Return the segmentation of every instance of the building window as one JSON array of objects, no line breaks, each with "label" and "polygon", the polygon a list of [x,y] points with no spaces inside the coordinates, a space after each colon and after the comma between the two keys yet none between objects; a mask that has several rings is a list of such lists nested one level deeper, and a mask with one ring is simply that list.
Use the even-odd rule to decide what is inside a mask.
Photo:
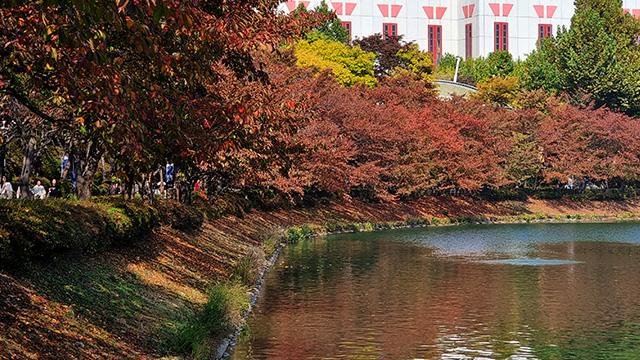
[{"label": "building window", "polygon": [[342,24],[342,25],[347,31],[350,40],[352,37],[352,24],[351,22],[347,22],[343,21]]},{"label": "building window", "polygon": [[551,36],[552,36],[552,25],[548,24],[539,24],[539,33],[538,31],[539,38],[539,42],[541,45],[541,40],[545,39]]},{"label": "building window", "polygon": [[397,36],[397,24],[395,23],[384,23],[383,26],[383,38],[387,38],[389,36]]},{"label": "building window", "polygon": [[436,68],[442,56],[442,26],[438,25],[428,25],[428,36],[429,50],[427,50],[433,54],[433,63]]},{"label": "building window", "polygon": [[472,24],[470,23],[465,25],[465,58],[469,58],[472,57]]},{"label": "building window", "polygon": [[495,22],[495,51],[508,51],[508,23]]}]

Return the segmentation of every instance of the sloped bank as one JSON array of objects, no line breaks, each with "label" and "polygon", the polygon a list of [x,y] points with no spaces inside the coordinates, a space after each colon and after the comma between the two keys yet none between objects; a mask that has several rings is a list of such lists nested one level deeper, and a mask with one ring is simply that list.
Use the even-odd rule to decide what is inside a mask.
[{"label": "sloped bank", "polygon": [[[0,271],[0,359],[60,358],[93,359],[136,359],[175,358],[190,353],[192,357],[206,358],[218,348],[217,339],[202,338],[200,334],[187,339],[187,344],[176,341],[185,329],[199,330],[197,319],[208,319],[207,311],[219,311],[216,300],[227,295],[219,286],[229,286],[236,295],[231,300],[239,303],[229,318],[229,308],[225,308],[225,326],[238,327],[249,303],[246,284],[250,283],[264,266],[265,253],[273,253],[282,238],[302,236],[315,232],[368,230],[413,225],[464,223],[475,221],[571,221],[638,218],[640,202],[636,200],[621,202],[582,202],[533,200],[490,202],[466,198],[437,197],[408,203],[377,204],[354,202],[333,203],[308,209],[296,209],[267,212],[256,211],[205,221],[198,230],[182,231],[168,219],[148,237],[121,247],[112,247],[96,252],[70,251],[56,257],[17,268],[12,266]],[[210,322],[203,322],[203,328],[208,331]],[[216,329],[224,333],[227,327]]]}]

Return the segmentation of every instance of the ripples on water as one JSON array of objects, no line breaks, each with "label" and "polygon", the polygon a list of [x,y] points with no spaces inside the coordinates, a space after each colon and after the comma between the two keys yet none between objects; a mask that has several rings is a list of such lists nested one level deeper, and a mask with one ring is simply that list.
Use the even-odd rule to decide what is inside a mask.
[{"label": "ripples on water", "polygon": [[428,228],[344,235],[313,239],[288,246],[271,273],[238,347],[231,356],[235,359],[640,359],[640,288],[638,284],[640,269],[640,223],[620,223],[616,224],[526,224]]}]

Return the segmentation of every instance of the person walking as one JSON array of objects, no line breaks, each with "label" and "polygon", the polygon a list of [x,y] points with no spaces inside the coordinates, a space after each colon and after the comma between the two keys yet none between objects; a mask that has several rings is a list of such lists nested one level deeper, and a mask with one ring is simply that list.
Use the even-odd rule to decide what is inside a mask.
[{"label": "person walking", "polygon": [[11,183],[8,181],[6,176],[2,176],[2,186],[0,190],[0,198],[5,199],[12,199],[13,195],[13,189]]}]

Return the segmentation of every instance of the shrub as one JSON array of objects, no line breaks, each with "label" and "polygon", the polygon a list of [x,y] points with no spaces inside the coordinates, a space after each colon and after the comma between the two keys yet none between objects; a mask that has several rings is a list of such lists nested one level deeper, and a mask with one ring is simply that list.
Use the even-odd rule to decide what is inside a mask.
[{"label": "shrub", "polygon": [[358,232],[360,229],[359,224],[350,222],[344,225],[344,229],[345,231],[354,232]]},{"label": "shrub", "polygon": [[527,196],[528,196],[524,189],[518,188],[488,188],[482,190],[474,195],[476,197],[480,199],[489,200],[496,200],[500,201],[505,200],[526,200]]},{"label": "shrub", "polygon": [[342,226],[338,223],[332,223],[328,222],[326,223],[325,223],[324,227],[327,233],[331,233],[342,230]]},{"label": "shrub", "polygon": [[429,220],[425,218],[414,217],[410,217],[405,220],[405,224],[412,227],[419,226],[429,225]]},{"label": "shrub", "polygon": [[455,219],[454,220],[456,223],[461,224],[470,224],[474,222],[474,218],[470,216],[462,216]]},{"label": "shrub", "polygon": [[158,199],[154,202],[154,206],[158,211],[159,215],[162,222],[176,229],[184,231],[192,231],[200,228],[204,220],[204,215],[202,211],[194,207],[186,205],[174,200],[164,199]]},{"label": "shrub", "polygon": [[299,229],[299,231],[302,237],[308,237],[313,234],[313,231],[309,224],[303,224]]},{"label": "shrub", "polygon": [[299,241],[302,237],[302,236],[298,228],[295,227],[291,227],[286,229],[286,241],[290,242],[294,242]]},{"label": "shrub", "polygon": [[239,192],[227,192],[212,203],[209,202],[200,197],[195,199],[195,204],[197,208],[204,212],[209,216],[213,218],[219,218],[226,215],[233,215],[243,219],[246,212],[247,212],[252,208],[251,203],[243,193]]},{"label": "shrub", "polygon": [[106,249],[110,246],[126,244],[140,239],[152,231],[158,223],[157,211],[149,206],[139,202],[106,200],[88,201],[46,200],[21,200],[0,202],[0,259],[9,263],[27,260],[33,258],[45,258],[64,250],[97,251]]},{"label": "shrub", "polygon": [[368,222],[364,224],[363,229],[365,231],[371,231],[375,229],[375,225],[373,223],[369,222]]}]

